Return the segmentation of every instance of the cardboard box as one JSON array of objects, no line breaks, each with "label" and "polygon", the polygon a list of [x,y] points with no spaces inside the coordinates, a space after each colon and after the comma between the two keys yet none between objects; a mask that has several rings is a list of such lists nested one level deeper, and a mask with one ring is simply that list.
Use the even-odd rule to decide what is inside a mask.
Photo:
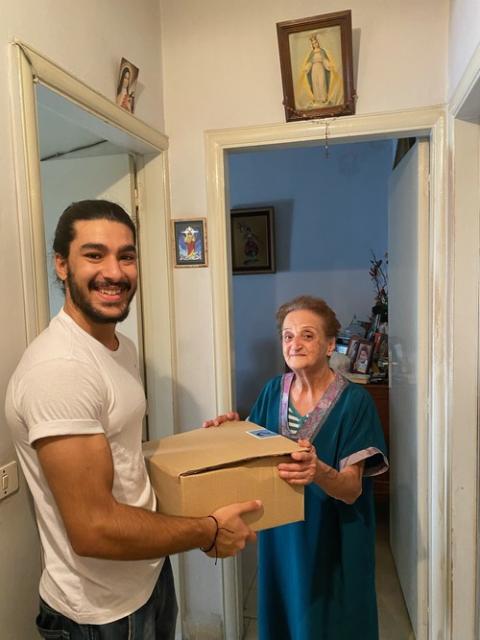
[{"label": "cardboard box", "polygon": [[159,511],[169,515],[190,516],[206,516],[222,506],[259,498],[263,504],[263,509],[245,516],[244,520],[256,531],[304,519],[303,486],[290,485],[279,477],[277,467],[281,461],[291,461],[289,453],[302,449],[293,441],[249,422],[228,422],[219,427],[203,428],[145,443],[144,452],[151,480],[159,501]]}]

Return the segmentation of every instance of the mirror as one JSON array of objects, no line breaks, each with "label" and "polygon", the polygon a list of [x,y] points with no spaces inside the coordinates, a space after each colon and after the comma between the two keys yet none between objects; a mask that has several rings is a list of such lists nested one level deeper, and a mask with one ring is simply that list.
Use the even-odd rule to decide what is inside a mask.
[{"label": "mirror", "polygon": [[[148,396],[148,430],[143,436],[154,440],[174,433],[173,386],[173,331],[166,154],[168,140],[165,135],[118,106],[111,100],[95,91],[24,43],[16,40],[12,45],[12,59],[16,65],[12,78],[12,106],[16,167],[16,175],[26,342],[32,341],[45,327],[63,303],[63,292],[56,286],[51,254],[52,236],[59,214],[73,201],[86,198],[109,198],[124,206],[136,221],[138,232],[140,278],[135,308],[121,329],[138,343],[140,366]],[[142,290],[148,290],[149,295],[142,298]]]},{"label": "mirror", "polygon": [[[86,199],[108,199],[122,206],[135,220],[136,216],[134,195],[136,175],[135,155],[127,149],[100,136],[99,132],[91,131],[92,120],[85,117],[54,92],[41,85],[36,86],[41,180],[50,319],[63,307],[64,297],[62,288],[55,275],[52,248],[54,232],[61,213],[73,202]],[[142,322],[141,309],[141,293],[139,288],[130,309],[129,317],[119,325],[119,330],[133,340],[139,354],[139,361],[143,362]]]}]

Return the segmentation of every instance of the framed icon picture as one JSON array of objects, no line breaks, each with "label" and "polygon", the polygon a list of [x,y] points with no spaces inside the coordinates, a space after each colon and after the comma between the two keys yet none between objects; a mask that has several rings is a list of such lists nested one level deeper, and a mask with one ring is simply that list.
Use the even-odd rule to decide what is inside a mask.
[{"label": "framed icon picture", "polygon": [[116,104],[133,114],[135,107],[135,92],[139,73],[139,69],[132,63],[123,57],[121,60],[117,83],[116,98]]},{"label": "framed icon picture", "polygon": [[208,266],[207,257],[206,218],[198,218],[194,219],[172,220],[172,226],[174,253],[174,263],[175,267],[204,267]]},{"label": "framed icon picture", "polygon": [[231,235],[232,269],[234,275],[245,274],[274,273],[275,269],[274,224],[274,207],[236,209],[231,211]]},{"label": "framed icon picture", "polygon": [[333,117],[355,113],[355,95],[353,83],[352,41],[351,10],[277,23],[277,31],[283,91],[283,102],[287,121],[315,118]]}]

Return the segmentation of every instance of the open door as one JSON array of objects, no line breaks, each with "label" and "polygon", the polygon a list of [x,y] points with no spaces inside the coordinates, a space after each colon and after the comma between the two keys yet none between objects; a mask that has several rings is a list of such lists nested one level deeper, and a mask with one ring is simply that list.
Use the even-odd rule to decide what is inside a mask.
[{"label": "open door", "polygon": [[389,187],[389,333],[391,370],[390,381],[390,459],[391,463],[390,498],[390,542],[406,604],[417,640],[426,640],[428,628],[428,547],[428,511],[427,488],[428,443],[427,432],[428,393],[427,374],[428,352],[428,200],[429,142],[419,138],[393,171]]}]

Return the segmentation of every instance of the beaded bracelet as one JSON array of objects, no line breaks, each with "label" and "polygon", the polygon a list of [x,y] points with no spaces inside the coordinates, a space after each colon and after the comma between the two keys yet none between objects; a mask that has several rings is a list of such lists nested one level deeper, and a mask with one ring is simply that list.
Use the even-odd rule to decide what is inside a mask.
[{"label": "beaded bracelet", "polygon": [[206,516],[214,520],[216,527],[216,529],[213,540],[211,544],[208,548],[204,548],[200,547],[200,550],[205,553],[207,553],[211,551],[215,546],[216,548],[216,542],[219,530],[219,524],[217,518],[213,515],[209,514],[211,515]]}]

